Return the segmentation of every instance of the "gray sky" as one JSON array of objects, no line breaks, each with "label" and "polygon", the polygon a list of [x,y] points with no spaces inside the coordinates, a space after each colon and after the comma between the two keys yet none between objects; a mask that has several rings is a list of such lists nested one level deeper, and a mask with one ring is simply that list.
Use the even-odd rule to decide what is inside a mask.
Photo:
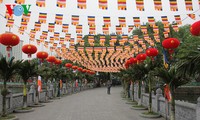
[{"label": "gray sky", "polygon": [[[71,33],[73,38],[76,38],[76,33],[75,26],[71,25],[71,16],[74,15],[79,15],[79,23],[83,25],[83,33],[81,34],[85,35],[88,34],[89,30],[87,19],[87,16],[95,16],[96,22],[96,33],[102,33],[103,17],[104,16],[110,16],[111,18],[111,23],[112,25],[110,29],[110,33],[116,32],[115,31],[115,25],[119,25],[118,18],[119,17],[126,17],[126,20],[127,28],[123,28],[123,32],[126,33],[128,32],[128,25],[133,25],[133,17],[140,17],[141,19],[141,24],[147,22],[147,17],[154,16],[154,17],[157,21],[161,20],[161,16],[168,16],[168,20],[171,22],[175,20],[173,15],[181,15],[182,19],[186,18],[188,13],[191,13],[199,9],[199,7],[198,0],[192,0],[193,2],[193,7],[194,11],[186,11],[185,6],[185,1],[183,0],[177,0],[179,11],[173,12],[175,11],[170,11],[169,2],[169,0],[162,0],[163,10],[164,11],[155,11],[154,6],[153,0],[144,0],[145,11],[140,11],[136,10],[136,7],[135,0],[126,0],[127,2],[127,9],[126,11],[117,9],[117,0],[108,0],[108,10],[103,10],[99,9],[98,4],[98,0],[87,0],[87,9],[78,9],[77,6],[77,0],[65,0],[67,1],[66,8],[60,8],[56,7],[56,4],[57,0],[46,0],[46,7],[42,8],[36,6],[35,3],[36,0],[24,0],[27,2],[24,4],[31,4],[31,10],[29,11],[32,11],[30,21],[28,24],[28,29],[25,31],[28,33],[31,31],[29,30],[34,28],[34,23],[38,21],[38,16],[40,11],[41,12],[47,13],[47,22],[46,24],[42,24],[41,31],[36,34],[36,38],[39,39],[39,37],[42,33],[42,31],[47,31],[48,29],[48,23],[53,23],[55,20],[55,14],[57,13],[62,14],[64,15],[63,19],[63,23],[68,24],[70,24],[69,29],[69,33]],[[21,35],[16,31],[18,31],[18,27],[13,27],[11,31],[16,34],[20,36],[20,37],[24,42],[24,44],[28,44],[29,38],[27,34]],[[5,15],[5,13],[6,9],[5,4],[12,3],[14,3],[14,0],[2,0],[4,1],[0,6],[0,14]],[[9,29],[5,27],[5,26],[7,22],[4,18],[0,17],[0,21],[1,25],[0,29],[0,33],[3,33]],[[186,24],[191,24],[196,21],[199,20],[199,10],[196,15],[197,20],[193,20],[189,18],[188,18],[183,21],[183,25]],[[15,22],[13,23],[20,27],[21,17],[14,16]],[[60,25],[56,25],[55,33],[56,32],[61,32],[62,30],[62,26]],[[64,33],[60,33],[60,37],[64,37],[65,35]],[[37,47],[40,51],[42,49],[42,45]],[[53,33],[49,33],[49,36],[53,36]],[[26,58],[27,54],[26,56],[24,53],[23,58]],[[31,42],[32,44],[36,44],[35,42]]]}]

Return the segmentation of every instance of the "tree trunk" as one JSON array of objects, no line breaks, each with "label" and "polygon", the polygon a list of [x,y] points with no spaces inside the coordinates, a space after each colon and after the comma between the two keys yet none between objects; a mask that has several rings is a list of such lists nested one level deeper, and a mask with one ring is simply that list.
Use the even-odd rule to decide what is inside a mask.
[{"label": "tree trunk", "polygon": [[27,86],[26,88],[26,83],[24,83],[23,88],[23,108],[26,108],[27,106],[27,88],[26,90]]},{"label": "tree trunk", "polygon": [[45,102],[49,101],[48,100],[48,96],[49,98],[48,93],[48,89],[47,80],[46,82],[46,89]]},{"label": "tree trunk", "polygon": [[134,101],[134,80],[132,80],[132,101]]},{"label": "tree trunk", "polygon": [[7,91],[6,80],[4,80],[3,89],[3,95],[2,93],[3,99],[2,103],[3,105],[2,111],[2,115],[3,117],[7,116],[6,105],[6,99]]},{"label": "tree trunk", "polygon": [[152,92],[151,83],[151,79],[149,79],[148,83],[149,81],[149,107],[148,112],[151,113],[152,111]]},{"label": "tree trunk", "polygon": [[138,97],[140,100],[141,96],[141,80],[139,80],[138,87],[139,87],[138,90]]},{"label": "tree trunk", "polygon": [[172,84],[172,86],[170,86],[171,98],[171,115],[170,120],[175,120],[175,92],[174,94],[175,90],[175,88]]}]

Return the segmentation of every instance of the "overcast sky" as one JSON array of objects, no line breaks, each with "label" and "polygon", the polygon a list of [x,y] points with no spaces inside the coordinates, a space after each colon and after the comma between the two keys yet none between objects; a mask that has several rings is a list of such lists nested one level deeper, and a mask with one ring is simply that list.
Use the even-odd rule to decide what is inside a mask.
[{"label": "overcast sky", "polygon": [[[67,1],[66,6],[66,8],[60,8],[56,7],[56,4],[57,0],[46,0],[46,7],[42,8],[39,7],[35,5],[35,0],[24,0],[27,2],[24,4],[31,4],[31,8],[30,11],[32,12],[31,15],[30,21],[28,24],[28,29],[25,31],[28,33],[31,31],[29,30],[34,28],[34,23],[38,21],[38,16],[40,11],[41,12],[47,13],[47,22],[46,24],[42,24],[41,31],[37,33],[36,38],[39,39],[40,34],[41,36],[42,31],[46,31],[48,30],[48,23],[52,23],[55,22],[55,14],[57,13],[62,14],[64,15],[63,19],[63,23],[66,24],[70,24],[69,29],[69,33],[71,33],[73,38],[76,38],[76,33],[75,26],[71,25],[71,16],[74,15],[79,15],[79,23],[83,25],[83,35],[88,34],[89,29],[87,20],[87,16],[95,16],[96,20],[96,33],[102,33],[103,17],[104,16],[110,16],[111,18],[111,23],[112,25],[110,29],[110,33],[116,32],[115,31],[115,25],[119,25],[118,18],[119,17],[126,17],[126,20],[127,28],[123,28],[123,33],[127,33],[128,29],[128,25],[133,25],[133,17],[140,17],[141,19],[141,23],[146,23],[147,21],[147,17],[154,16],[157,21],[161,20],[161,16],[168,16],[168,20],[171,22],[174,21],[174,15],[181,15],[182,19],[186,18],[188,13],[192,13],[197,10],[199,9],[199,7],[198,0],[192,0],[193,2],[193,11],[186,11],[185,6],[185,1],[183,0],[177,0],[179,11],[175,12],[170,10],[169,4],[169,0],[162,0],[163,10],[164,11],[155,11],[154,6],[153,0],[144,0],[145,11],[140,11],[136,10],[136,7],[135,0],[126,0],[127,2],[127,10],[118,10],[117,7],[117,0],[108,0],[108,10],[103,10],[99,9],[98,4],[98,0],[87,0],[87,9],[78,9],[77,6],[77,0],[65,0]],[[14,33],[19,35],[22,41],[23,39],[24,43],[24,44],[28,44],[29,38],[27,34],[21,35],[17,32],[18,28],[14,26],[11,31]],[[12,3],[14,3],[14,0],[2,0],[4,1],[0,6],[0,14],[4,16],[5,14],[6,9],[5,4]],[[7,22],[1,15],[0,18],[0,33],[4,33],[4,32],[9,30],[5,27]],[[196,15],[198,19],[194,20],[190,19],[192,18],[188,18],[183,21],[183,24],[191,24],[196,21],[199,20],[199,15],[200,11],[198,11]],[[15,21],[14,24],[20,27],[21,17],[14,16]],[[62,26],[60,25],[56,25],[55,33],[56,32],[61,32]],[[60,37],[64,37],[65,35],[64,33],[60,33]],[[49,36],[53,36],[53,33],[49,33]],[[40,46],[38,46],[38,50],[39,49],[43,48]],[[26,55],[23,55],[24,59]],[[33,43],[31,44],[37,44],[35,43],[31,42]]]}]

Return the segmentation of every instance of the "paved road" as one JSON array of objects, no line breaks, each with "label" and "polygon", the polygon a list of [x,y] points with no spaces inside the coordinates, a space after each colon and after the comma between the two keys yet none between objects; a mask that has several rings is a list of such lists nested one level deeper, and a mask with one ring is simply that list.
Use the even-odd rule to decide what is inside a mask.
[{"label": "paved road", "polygon": [[[107,95],[106,92],[106,88],[99,88],[82,92],[57,99],[50,103],[45,103],[46,106],[38,108],[35,108],[35,112],[15,114],[21,119],[19,120],[155,120],[153,119],[148,119],[142,118],[138,115],[143,111],[137,111],[130,109],[131,106],[127,104],[124,103],[127,102],[120,97],[120,93],[122,89],[121,87],[112,87],[111,90],[111,95]],[[164,118],[158,118],[160,119],[155,119],[158,120],[164,120]]]}]

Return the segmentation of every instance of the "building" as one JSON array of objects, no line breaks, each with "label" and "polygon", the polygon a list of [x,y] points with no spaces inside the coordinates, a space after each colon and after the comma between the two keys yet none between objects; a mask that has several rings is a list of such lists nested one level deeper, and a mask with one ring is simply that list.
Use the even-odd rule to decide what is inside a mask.
[{"label": "building", "polygon": [[[24,41],[20,40],[20,43],[17,45],[13,47],[12,48],[11,56],[14,56],[15,58],[15,60],[22,60],[22,50],[23,42]],[[7,55],[6,46],[5,46],[1,44],[0,45],[0,55],[2,55],[7,57]]]}]

